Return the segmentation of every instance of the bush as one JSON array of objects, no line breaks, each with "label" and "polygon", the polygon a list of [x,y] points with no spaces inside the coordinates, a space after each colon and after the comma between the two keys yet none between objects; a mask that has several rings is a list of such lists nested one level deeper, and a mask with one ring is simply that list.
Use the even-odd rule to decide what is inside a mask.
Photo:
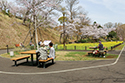
[{"label": "bush", "polygon": [[79,39],[81,40],[77,41],[81,43],[86,43],[86,40]]},{"label": "bush", "polygon": [[81,39],[77,42],[82,43],[88,43],[89,42],[94,43],[94,40],[92,39],[86,38],[88,39]]},{"label": "bush", "polygon": [[30,49],[33,50],[34,50],[34,46],[31,46]]},{"label": "bush", "polygon": [[93,39],[87,38],[86,42],[89,42],[94,43],[95,41]]}]

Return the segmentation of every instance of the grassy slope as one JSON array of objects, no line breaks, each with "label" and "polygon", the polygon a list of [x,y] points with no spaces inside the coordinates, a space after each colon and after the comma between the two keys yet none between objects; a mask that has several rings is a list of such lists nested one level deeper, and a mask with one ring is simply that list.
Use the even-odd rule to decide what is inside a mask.
[{"label": "grassy slope", "polygon": [[[20,20],[16,18],[13,17],[11,18],[7,16],[2,14],[1,12],[0,14],[0,48],[5,48],[7,44],[8,45],[10,46],[8,47],[14,47],[14,44],[17,44],[23,42],[29,30],[27,26],[26,28],[26,26],[22,25],[22,20]],[[42,29],[41,31],[43,39],[44,40],[51,40],[55,43],[57,43],[59,39],[59,33],[55,31],[52,29],[45,29],[47,30]],[[30,38],[30,37],[29,35],[26,41],[25,45],[29,44]],[[40,40],[40,37],[39,38]]]}]

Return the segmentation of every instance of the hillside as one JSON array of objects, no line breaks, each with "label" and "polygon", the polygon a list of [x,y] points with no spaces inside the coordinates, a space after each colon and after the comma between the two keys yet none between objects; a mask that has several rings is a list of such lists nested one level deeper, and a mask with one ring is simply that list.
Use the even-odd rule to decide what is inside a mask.
[{"label": "hillside", "polygon": [[125,41],[125,24],[124,24],[120,26],[119,26],[117,30],[117,33],[121,40]]},{"label": "hillside", "polygon": [[[8,45],[10,46],[8,47],[14,47],[14,44],[18,44],[23,42],[29,30],[29,28],[23,25],[22,24],[22,20],[18,19],[14,17],[11,17],[11,18],[6,15],[3,15],[1,12],[0,15],[0,48],[5,48],[7,44]],[[59,33],[53,30],[53,29],[48,28],[46,29],[42,29],[40,30],[42,35],[42,40],[51,40],[55,43],[58,43],[59,39]],[[25,43],[24,44],[25,46],[29,44],[30,40],[30,36],[27,37],[29,38],[27,38]],[[39,35],[39,39],[40,41],[40,37]]]},{"label": "hillside", "polygon": [[120,28],[123,28],[121,29],[125,30],[125,24],[121,25]]}]

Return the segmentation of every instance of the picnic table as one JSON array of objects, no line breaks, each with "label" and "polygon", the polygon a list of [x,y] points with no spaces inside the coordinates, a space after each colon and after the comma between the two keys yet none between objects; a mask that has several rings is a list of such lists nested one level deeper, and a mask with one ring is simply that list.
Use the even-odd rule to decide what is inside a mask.
[{"label": "picnic table", "polygon": [[31,56],[31,62],[33,66],[34,64],[33,55],[36,55],[36,65],[38,65],[38,58],[39,56],[37,52],[36,54],[36,50],[29,50],[31,51],[19,52],[22,54],[30,54]]},{"label": "picnic table", "polygon": [[[89,47],[89,49],[94,49],[90,52],[88,52],[88,55],[92,55],[99,54],[104,55],[105,52],[106,55],[107,51],[108,50],[104,50],[103,52],[99,51],[101,52],[97,51],[98,47]],[[108,47],[104,47],[104,49],[106,48]]]},{"label": "picnic table", "polygon": [[98,48],[96,47],[89,47],[89,49],[93,49],[96,50]]},{"label": "picnic table", "polygon": [[[89,49],[94,49],[95,50],[99,48],[97,47],[89,47]],[[108,47],[104,47],[104,49],[106,48]]]},{"label": "picnic table", "polygon": [[[36,52],[36,50],[31,50],[31,51],[19,52],[22,54],[30,54],[31,55],[31,59],[32,65],[35,65],[39,66],[41,62],[43,66],[44,69],[45,67],[45,63],[49,61],[52,61],[52,64],[54,64],[54,59],[51,58],[47,58],[47,60],[39,60],[38,57],[40,56],[39,53]],[[36,55],[36,64],[34,64],[33,55]]]}]

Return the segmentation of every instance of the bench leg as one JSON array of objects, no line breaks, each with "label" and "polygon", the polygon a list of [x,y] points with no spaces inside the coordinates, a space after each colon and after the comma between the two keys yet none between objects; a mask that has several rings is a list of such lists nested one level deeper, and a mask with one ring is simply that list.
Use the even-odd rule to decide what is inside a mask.
[{"label": "bench leg", "polygon": [[38,52],[36,55],[36,65],[38,65],[39,59],[38,59],[40,55]]},{"label": "bench leg", "polygon": [[40,68],[41,64],[38,60],[37,65],[38,68],[39,66]]},{"label": "bench leg", "polygon": [[17,66],[17,61],[13,61],[15,62],[15,66]]},{"label": "bench leg", "polygon": [[27,60],[30,58],[26,58],[26,62],[30,62]]},{"label": "bench leg", "polygon": [[34,65],[33,56],[33,54],[31,54],[31,61],[32,65]]},{"label": "bench leg", "polygon": [[99,56],[103,57],[104,55],[104,53],[99,53]]},{"label": "bench leg", "polygon": [[96,54],[91,55],[94,57],[96,57]]},{"label": "bench leg", "polygon": [[88,56],[90,56],[94,53],[88,53]]},{"label": "bench leg", "polygon": [[42,66],[43,64],[43,68],[45,68],[45,63],[43,61]]},{"label": "bench leg", "polygon": [[105,51],[105,55],[107,55],[107,51]]},{"label": "bench leg", "polygon": [[54,64],[54,59],[52,59],[52,64]]}]

